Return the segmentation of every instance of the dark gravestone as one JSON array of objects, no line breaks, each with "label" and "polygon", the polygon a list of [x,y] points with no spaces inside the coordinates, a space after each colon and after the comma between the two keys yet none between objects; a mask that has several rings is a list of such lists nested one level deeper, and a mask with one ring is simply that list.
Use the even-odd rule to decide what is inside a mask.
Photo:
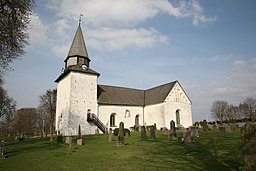
[{"label": "dark gravestone", "polygon": [[125,145],[124,140],[124,133],[125,135],[124,128],[124,123],[122,122],[120,122],[119,126],[118,141],[117,143],[119,143],[116,145],[121,146]]},{"label": "dark gravestone", "polygon": [[141,135],[141,139],[143,140],[146,140],[147,139],[146,130],[145,126],[141,126],[141,133],[140,131]]},{"label": "dark gravestone", "polygon": [[1,152],[0,157],[1,158],[5,158],[4,153],[4,140],[1,140],[0,145],[0,154]]},{"label": "dark gravestone", "polygon": [[176,137],[175,122],[173,120],[170,122],[170,129],[172,133],[173,136]]},{"label": "dark gravestone", "polygon": [[155,126],[150,126],[150,140],[155,140],[156,138],[156,133]]},{"label": "dark gravestone", "polygon": [[203,131],[207,131],[208,129],[207,121],[205,120],[203,120]]},{"label": "dark gravestone", "polygon": [[225,136],[226,134],[226,130],[225,126],[219,126],[219,131],[221,136]]},{"label": "dark gravestone", "polygon": [[244,160],[244,165],[243,170],[247,170],[251,171],[256,170],[256,134],[256,125],[251,124],[247,124],[241,128],[241,132],[242,148]]},{"label": "dark gravestone", "polygon": [[157,130],[157,126],[155,122],[154,124],[155,130]]}]

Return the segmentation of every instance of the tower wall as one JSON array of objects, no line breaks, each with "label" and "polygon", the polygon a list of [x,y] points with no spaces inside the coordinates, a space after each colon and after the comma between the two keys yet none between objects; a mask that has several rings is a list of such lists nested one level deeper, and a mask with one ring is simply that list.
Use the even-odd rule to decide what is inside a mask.
[{"label": "tower wall", "polygon": [[59,130],[62,135],[78,135],[78,127],[80,123],[80,125],[82,134],[94,134],[96,127],[93,123],[87,123],[87,111],[89,110],[93,113],[97,113],[97,75],[93,75],[84,73],[76,72],[71,71],[68,76],[62,79],[58,84],[58,89],[59,95],[58,93],[57,111],[56,116],[60,116],[61,113],[66,115],[62,117],[62,121],[59,125]]}]

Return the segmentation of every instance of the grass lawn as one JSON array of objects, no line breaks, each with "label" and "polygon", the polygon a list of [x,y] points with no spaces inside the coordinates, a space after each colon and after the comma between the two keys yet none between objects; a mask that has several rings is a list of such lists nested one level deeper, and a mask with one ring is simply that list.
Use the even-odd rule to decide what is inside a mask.
[{"label": "grass lawn", "polygon": [[[142,141],[139,133],[132,132],[130,136],[125,136],[125,141],[126,145],[121,147],[116,146],[116,142],[108,142],[108,135],[96,135],[84,136],[85,141],[85,145],[81,146],[74,145],[74,149],[70,152],[69,146],[63,143],[59,144],[42,139],[27,139],[21,142],[9,141],[6,142],[5,151],[6,159],[0,159],[0,170],[19,170],[23,171],[31,170],[35,171],[46,170],[73,170],[77,171],[82,170],[159,170],[187,170],[191,171],[196,170],[213,171],[230,170],[237,170],[240,165],[243,165],[242,154],[240,142],[240,135],[239,131],[230,133],[223,137],[219,136],[219,133],[213,133],[211,131],[202,133],[200,137],[193,139],[194,143],[190,144],[184,144],[176,140],[168,140],[161,131],[157,133],[157,139],[153,141],[148,140]],[[216,145],[210,144],[209,141],[211,137],[216,137]],[[75,145],[75,138],[73,138],[74,142]]]}]

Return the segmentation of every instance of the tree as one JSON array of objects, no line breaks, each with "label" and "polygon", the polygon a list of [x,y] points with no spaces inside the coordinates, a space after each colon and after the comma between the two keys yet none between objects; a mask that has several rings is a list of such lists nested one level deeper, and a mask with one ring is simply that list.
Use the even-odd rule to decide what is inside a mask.
[{"label": "tree", "polygon": [[248,118],[252,121],[254,121],[256,118],[256,99],[249,97],[248,97],[242,102],[244,103],[240,104],[241,106],[241,110],[243,110],[244,116]]},{"label": "tree", "polygon": [[225,101],[218,100],[220,101],[215,101],[212,106],[211,109],[211,114],[213,118],[220,121],[221,122],[225,121],[224,120],[227,116],[229,106],[227,102]]},{"label": "tree", "polygon": [[9,66],[12,61],[16,59],[20,56],[24,54],[24,50],[26,45],[28,45],[28,42],[29,36],[27,32],[29,25],[30,21],[30,17],[32,14],[32,10],[34,6],[34,0],[0,0],[0,71],[9,69]]},{"label": "tree", "polygon": [[8,96],[7,91],[2,87],[3,83],[3,80],[1,74],[0,76],[0,118],[5,115],[7,115],[14,112],[15,111],[16,103],[14,99]]},{"label": "tree", "polygon": [[22,108],[18,110],[17,111],[14,116],[12,126],[13,132],[14,130],[16,134],[17,132],[19,136],[29,135],[33,135],[39,130],[37,122],[38,118],[38,114],[36,109],[34,108]]},{"label": "tree", "polygon": [[50,138],[51,142],[53,139],[54,124],[55,118],[56,107],[57,93],[57,89],[51,90],[50,89],[46,91],[46,93],[40,96],[40,103],[39,107],[47,113],[47,116],[46,120],[47,120],[49,124]]}]

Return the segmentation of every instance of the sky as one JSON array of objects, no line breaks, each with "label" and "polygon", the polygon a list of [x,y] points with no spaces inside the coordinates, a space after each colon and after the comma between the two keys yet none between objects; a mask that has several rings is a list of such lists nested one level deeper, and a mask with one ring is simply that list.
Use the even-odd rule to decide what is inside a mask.
[{"label": "sky", "polygon": [[90,67],[101,74],[98,80],[99,84],[120,86],[141,89],[148,89],[166,83],[178,80],[192,102],[192,108],[193,122],[205,119],[211,121],[210,109],[213,102],[217,100],[225,100],[230,104],[237,105],[248,97],[256,98],[256,0],[216,0],[212,1],[194,0],[100,0],[37,0],[33,15],[31,19],[29,32],[30,36],[30,45],[26,47],[26,53],[21,59],[11,63],[14,70],[4,74],[5,86],[9,95],[16,100],[18,108],[27,107],[37,107],[39,103],[39,96],[43,94],[49,89],[56,88],[55,79],[59,76],[79,22],[79,17],[82,13],[81,24],[89,56],[91,60]]}]

